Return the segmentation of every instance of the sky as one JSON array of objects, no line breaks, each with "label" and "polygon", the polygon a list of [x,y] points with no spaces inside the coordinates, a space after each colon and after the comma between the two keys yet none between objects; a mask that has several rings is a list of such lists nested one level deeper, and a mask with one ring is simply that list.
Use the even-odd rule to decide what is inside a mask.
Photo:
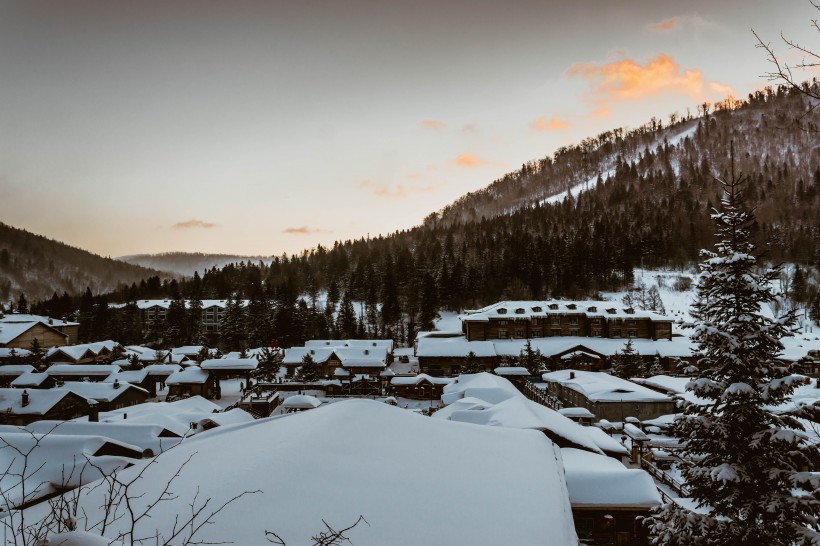
[{"label": "sky", "polygon": [[0,221],[107,256],[174,251],[274,255],[410,228],[455,199],[559,148],[616,127],[637,127],[655,116],[660,118],[733,95],[739,98],[768,84],[763,75],[769,68],[751,29],[793,62],[779,34],[819,47],[820,37],[809,25],[818,14],[807,1],[539,1],[437,0],[393,1],[217,1],[0,0]]}]

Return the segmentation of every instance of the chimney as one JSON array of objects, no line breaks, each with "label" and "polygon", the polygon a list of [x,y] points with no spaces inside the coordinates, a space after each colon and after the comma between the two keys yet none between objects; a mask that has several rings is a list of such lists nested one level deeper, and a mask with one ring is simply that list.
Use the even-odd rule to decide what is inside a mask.
[{"label": "chimney", "polygon": [[569,375],[569,378],[570,380],[575,379],[575,372],[571,371]]},{"label": "chimney", "polygon": [[99,422],[99,411],[96,409],[91,409],[89,416],[89,422]]},{"label": "chimney", "polygon": [[113,388],[115,389],[119,389],[120,385],[118,378],[117,380],[116,378],[113,384]]},{"label": "chimney", "polygon": [[127,419],[128,414],[126,413],[124,413],[123,416],[124,419]]},{"label": "chimney", "polygon": [[22,394],[22,396],[21,403],[22,407],[27,407],[29,404],[29,395],[25,389]]}]

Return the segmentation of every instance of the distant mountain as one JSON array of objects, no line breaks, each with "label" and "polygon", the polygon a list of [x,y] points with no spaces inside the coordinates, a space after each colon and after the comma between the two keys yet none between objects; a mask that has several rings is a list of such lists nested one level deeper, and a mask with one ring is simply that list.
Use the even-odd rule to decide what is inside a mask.
[{"label": "distant mountain", "polygon": [[151,276],[169,277],[170,275],[156,270],[129,264],[113,259],[103,257],[27,231],[9,226],[0,222],[0,304],[6,304],[12,301],[16,302],[22,293],[29,302],[51,297],[53,293],[74,295],[83,292],[88,286],[94,294],[112,291],[123,284],[137,283]]},{"label": "distant mountain", "polygon": [[169,252],[156,254],[143,254],[123,256],[116,259],[127,263],[174,273],[185,276],[192,276],[196,270],[201,275],[214,267],[221,268],[230,263],[250,262],[255,263],[263,262],[268,264],[272,261],[272,257],[262,256],[246,256],[226,254],[212,254],[177,252]]}]

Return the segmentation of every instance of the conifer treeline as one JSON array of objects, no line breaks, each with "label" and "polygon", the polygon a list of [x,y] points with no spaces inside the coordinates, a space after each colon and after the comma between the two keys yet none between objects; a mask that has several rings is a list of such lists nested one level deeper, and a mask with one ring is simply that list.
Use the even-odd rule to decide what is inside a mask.
[{"label": "conifer treeline", "polygon": [[[703,104],[703,118],[677,120],[665,129],[657,119],[638,131],[616,130],[533,164],[452,205],[414,229],[372,239],[338,242],[331,248],[318,247],[297,256],[276,258],[270,265],[242,263],[210,270],[192,279],[162,283],[155,277],[108,294],[107,301],[125,301],[178,295],[185,299],[236,298],[268,303],[270,336],[284,344],[297,344],[309,338],[369,336],[412,340],[417,330],[429,328],[437,310],[473,308],[499,300],[558,297],[593,297],[597,291],[618,289],[631,282],[634,267],[684,267],[697,262],[699,249],[714,245],[710,212],[720,200],[721,188],[713,176],[724,173],[728,165],[727,150],[732,140],[737,151],[737,168],[751,176],[747,200],[758,207],[754,235],[772,262],[788,261],[815,267],[820,263],[820,155],[815,136],[788,125],[792,116],[807,106],[802,96],[782,90],[766,90],[750,95],[748,102],[726,101],[715,112]],[[570,185],[590,174],[599,176],[591,190],[557,204],[541,204],[546,186]],[[688,130],[688,136],[671,145],[668,139]],[[313,305],[321,293],[328,304]],[[255,336],[246,332],[246,342]]]}]

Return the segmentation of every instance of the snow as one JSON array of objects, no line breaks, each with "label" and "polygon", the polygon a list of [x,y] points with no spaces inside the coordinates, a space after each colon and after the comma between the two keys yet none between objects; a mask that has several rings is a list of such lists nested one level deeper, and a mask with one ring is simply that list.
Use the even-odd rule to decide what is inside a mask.
[{"label": "snow", "polygon": [[116,365],[82,364],[53,364],[45,370],[51,376],[77,376],[81,377],[88,376],[101,376],[106,377],[116,372],[120,372],[120,367]]},{"label": "snow", "polygon": [[414,376],[396,376],[391,378],[391,385],[417,385],[424,381],[426,381],[432,384],[447,385],[456,380],[453,378],[443,378],[430,376],[426,374],[422,373]]},{"label": "snow", "polygon": [[[146,535],[156,529],[167,534],[178,514],[186,512],[197,491],[199,500],[212,499],[210,506],[216,506],[245,491],[256,491],[228,506],[198,538],[212,542],[229,541],[240,544],[264,544],[265,530],[275,531],[288,544],[301,544],[322,528],[322,519],[338,528],[354,523],[361,514],[368,522],[348,532],[352,542],[358,545],[470,544],[475,546],[505,544],[528,545],[542,544],[571,545],[577,544],[560,457],[550,441],[540,433],[491,427],[480,427],[427,418],[375,401],[359,400],[334,403],[311,411],[218,429],[194,437],[159,457],[133,487],[137,508],[159,495],[163,486],[188,458],[192,457],[171,488],[176,497],[154,512],[144,528]],[[80,499],[80,506],[93,522],[99,515],[103,491],[94,491]],[[143,463],[120,474],[126,480],[142,469]],[[112,537],[127,524],[120,520],[106,534]],[[270,461],[276,461],[282,471],[270,472]]]},{"label": "snow", "polygon": [[34,366],[21,364],[19,365],[6,365],[0,366],[0,376],[19,376],[28,373],[34,372],[35,370]]},{"label": "snow", "polygon": [[494,357],[497,355],[492,341],[467,341],[464,337],[454,338],[436,338],[426,337],[418,340],[418,346],[416,350],[417,357],[466,357],[470,351],[478,357]]},{"label": "snow", "polygon": [[[646,401],[671,401],[669,397],[665,395],[623,379],[601,372],[591,372],[567,369],[543,374],[543,380],[550,382],[557,382],[580,393],[591,401],[607,402],[612,401],[627,401],[631,402]],[[575,375],[572,379],[569,374]]]},{"label": "snow", "polygon": [[561,451],[571,503],[574,508],[583,507],[610,507],[644,509],[656,506],[661,503],[661,497],[650,475],[643,470],[627,468],[613,458],[573,448],[562,448]]},{"label": "snow", "polygon": [[318,398],[307,395],[297,394],[288,397],[282,405],[283,408],[288,409],[313,409],[319,407],[322,403]]},{"label": "snow", "polygon": [[254,370],[258,367],[259,361],[254,358],[224,358],[220,359],[209,359],[201,361],[200,368],[203,370],[221,370],[244,371],[250,371]]},{"label": "snow", "polygon": [[202,384],[206,383],[210,375],[208,371],[202,369],[197,366],[191,366],[181,371],[175,372],[166,379],[166,385],[191,384]]},{"label": "snow", "polygon": [[559,409],[558,412],[563,415],[570,418],[579,418],[592,419],[596,416],[586,408],[580,407],[568,407]]},{"label": "snow", "polygon": [[[96,455],[105,446],[117,445],[138,454],[141,450],[135,446],[98,436],[67,436],[56,434],[37,435],[27,432],[4,432],[0,441],[0,467],[5,471],[0,476],[0,511],[53,494],[64,486],[75,486],[91,482],[101,477],[101,473],[108,473],[136,462],[135,459],[120,456]],[[20,478],[21,473],[25,475],[25,493]]]},{"label": "snow", "polygon": [[529,376],[530,372],[527,368],[518,366],[511,366],[509,367],[499,367],[495,368],[494,373],[500,376]]},{"label": "snow", "polygon": [[[7,412],[17,415],[44,415],[62,400],[66,396],[73,392],[65,388],[51,389],[36,389],[28,390],[13,388],[7,389],[0,389],[0,412]],[[24,392],[28,394],[29,398],[28,406],[22,407],[22,396]],[[96,405],[95,401],[87,398],[87,402],[91,405]]]},{"label": "snow", "polygon": [[148,396],[148,391],[140,387],[127,383],[120,384],[99,382],[65,382],[62,387],[78,394],[83,397],[95,400],[99,402],[112,402],[127,392],[136,390],[138,392]]},{"label": "snow", "polygon": [[44,372],[28,372],[20,375],[11,382],[10,386],[17,388],[36,388],[43,384],[48,378],[48,374]]},{"label": "snow", "polygon": [[161,425],[136,422],[129,419],[112,422],[54,421],[47,420],[37,421],[26,426],[25,429],[32,433],[71,436],[96,436],[108,438],[136,446],[142,451],[150,449],[155,455],[179,443],[180,439],[175,433],[169,431]]}]

